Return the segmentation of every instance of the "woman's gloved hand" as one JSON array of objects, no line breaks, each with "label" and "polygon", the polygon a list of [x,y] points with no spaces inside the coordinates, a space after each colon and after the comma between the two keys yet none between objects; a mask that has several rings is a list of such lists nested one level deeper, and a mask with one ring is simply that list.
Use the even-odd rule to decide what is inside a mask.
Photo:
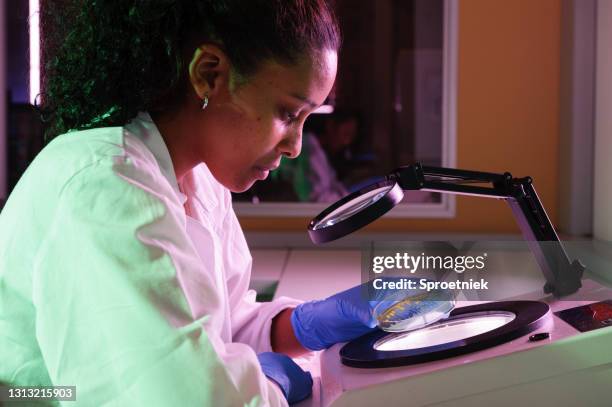
[{"label": "woman's gloved hand", "polygon": [[311,395],[313,382],[311,374],[303,370],[288,356],[280,353],[270,352],[258,353],[258,358],[263,372],[268,378],[277,383],[283,392],[285,397],[290,404],[303,400]]},{"label": "woman's gloved hand", "polygon": [[296,337],[302,346],[310,350],[319,350],[327,348],[336,343],[348,341],[372,331],[376,326],[376,320],[373,316],[372,309],[376,302],[368,301],[362,294],[362,284],[322,300],[306,302],[297,306],[291,316],[291,323]]}]

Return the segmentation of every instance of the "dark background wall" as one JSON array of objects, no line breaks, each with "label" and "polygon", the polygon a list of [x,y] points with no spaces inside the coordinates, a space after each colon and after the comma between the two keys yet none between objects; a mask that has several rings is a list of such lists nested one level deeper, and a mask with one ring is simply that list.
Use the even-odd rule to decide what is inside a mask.
[{"label": "dark background wall", "polygon": [[9,0],[3,3],[6,8],[7,30],[6,34],[7,40],[7,86],[13,103],[27,103],[29,98],[29,90],[28,86],[29,78],[29,46],[28,23],[28,0]]},{"label": "dark background wall", "polygon": [[8,105],[7,118],[7,135],[8,193],[12,190],[25,170],[43,146],[42,125],[37,112],[29,103],[29,0],[9,0],[2,3],[6,8],[6,66],[6,80]]}]

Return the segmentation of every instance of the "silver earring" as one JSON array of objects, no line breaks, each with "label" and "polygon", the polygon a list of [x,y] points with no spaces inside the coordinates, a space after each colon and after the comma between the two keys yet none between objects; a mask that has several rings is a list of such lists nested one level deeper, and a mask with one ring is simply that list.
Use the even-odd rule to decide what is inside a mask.
[{"label": "silver earring", "polygon": [[207,107],[209,102],[208,95],[209,94],[205,94],[205,95],[202,102],[201,108],[203,111]]}]

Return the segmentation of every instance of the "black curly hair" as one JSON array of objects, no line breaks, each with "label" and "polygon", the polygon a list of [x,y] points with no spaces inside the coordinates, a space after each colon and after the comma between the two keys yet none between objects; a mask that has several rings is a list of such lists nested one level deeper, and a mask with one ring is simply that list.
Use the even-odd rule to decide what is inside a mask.
[{"label": "black curly hair", "polygon": [[41,4],[42,54],[43,66],[41,102],[39,106],[43,120],[47,122],[45,134],[46,142],[67,131],[124,124],[140,111],[158,112],[176,107],[186,94],[188,60],[199,43],[206,41],[216,43],[224,49],[232,64],[232,72],[245,81],[268,59],[287,64],[295,63],[303,53],[326,49],[339,50],[341,41],[338,24],[330,0],[43,0]]}]

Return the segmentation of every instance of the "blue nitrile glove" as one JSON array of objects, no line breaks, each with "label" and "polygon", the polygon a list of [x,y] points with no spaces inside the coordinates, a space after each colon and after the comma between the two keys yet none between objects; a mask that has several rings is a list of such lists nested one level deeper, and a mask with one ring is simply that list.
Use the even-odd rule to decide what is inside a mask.
[{"label": "blue nitrile glove", "polygon": [[323,300],[306,302],[297,306],[292,312],[291,321],[295,335],[301,345],[310,350],[319,350],[327,348],[336,343],[349,341],[373,330],[376,326],[376,321],[371,310],[378,302],[368,301],[362,293],[362,284],[350,289],[343,291]]},{"label": "blue nitrile glove", "polygon": [[285,397],[289,403],[295,403],[305,399],[311,395],[313,382],[311,374],[303,370],[288,356],[280,353],[270,352],[258,353],[258,358],[263,372],[267,377],[277,383],[283,392]]}]

